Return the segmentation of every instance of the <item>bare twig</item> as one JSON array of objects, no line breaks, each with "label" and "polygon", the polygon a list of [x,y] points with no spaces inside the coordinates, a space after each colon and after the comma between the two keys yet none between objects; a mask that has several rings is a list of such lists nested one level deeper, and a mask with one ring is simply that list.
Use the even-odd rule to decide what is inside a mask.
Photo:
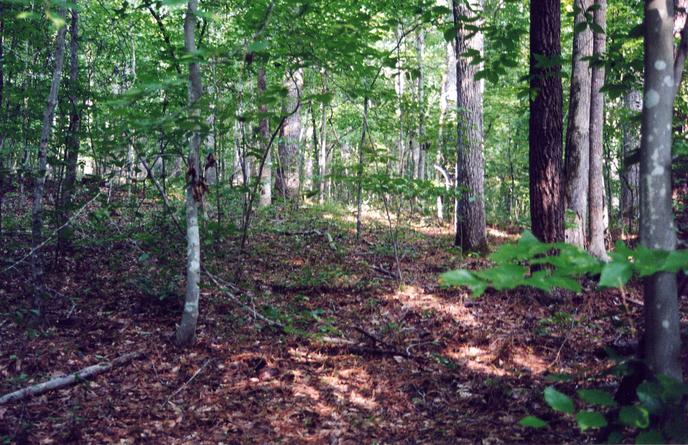
[{"label": "bare twig", "polygon": [[167,398],[165,404],[169,403],[171,399],[187,387],[191,383],[195,380],[198,375],[214,360],[212,358],[205,361],[205,362],[186,382]]}]

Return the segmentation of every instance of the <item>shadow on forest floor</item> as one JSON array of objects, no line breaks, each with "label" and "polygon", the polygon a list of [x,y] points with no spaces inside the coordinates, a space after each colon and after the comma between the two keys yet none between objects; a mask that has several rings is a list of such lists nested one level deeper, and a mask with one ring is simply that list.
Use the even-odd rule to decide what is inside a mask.
[{"label": "shadow on forest floor", "polygon": [[[287,325],[288,335],[264,326],[207,283],[203,285],[197,342],[188,351],[175,348],[169,339],[180,316],[184,257],[182,240],[166,241],[161,227],[153,237],[137,237],[138,249],[111,227],[99,236],[110,241],[96,244],[82,243],[75,253],[54,262],[47,279],[55,293],[48,312],[49,327],[40,332],[28,332],[18,319],[29,295],[28,266],[0,276],[1,299],[7,302],[0,320],[0,393],[142,348],[146,357],[86,383],[0,408],[0,438],[21,443],[279,443],[552,443],[592,441],[593,436],[580,434],[571,420],[552,414],[541,400],[547,374],[573,373],[575,380],[562,386],[569,390],[609,365],[598,351],[604,345],[633,340],[632,325],[639,323],[642,307],[633,304],[626,314],[617,290],[595,291],[590,284],[582,295],[569,295],[548,306],[539,303],[532,290],[489,292],[475,301],[462,289],[440,289],[437,275],[456,266],[476,268],[487,264],[483,258],[460,258],[451,246],[452,236],[447,226],[409,226],[400,232],[402,286],[394,278],[395,262],[388,229],[372,217],[365,221],[364,241],[356,242],[349,213],[309,207],[280,220],[263,214],[253,230],[247,254],[238,255],[237,237],[213,237],[204,247],[205,264],[210,270],[244,290],[242,297],[248,306]],[[516,423],[530,413],[551,420],[549,429],[527,430]],[[492,246],[513,238],[513,234],[490,229]],[[631,287],[626,295],[639,300],[638,287]],[[17,258],[19,251],[3,251],[4,257]]]}]

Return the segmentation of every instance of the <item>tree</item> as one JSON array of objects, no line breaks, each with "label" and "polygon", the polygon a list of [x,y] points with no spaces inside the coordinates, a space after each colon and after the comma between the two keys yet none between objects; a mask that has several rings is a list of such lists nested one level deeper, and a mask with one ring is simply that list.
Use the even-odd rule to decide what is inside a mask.
[{"label": "tree", "polygon": [[[301,135],[301,123],[300,112],[290,114],[287,118],[281,130],[281,135],[278,151],[279,155],[277,176],[275,185],[277,192],[287,199],[294,199],[298,197],[299,183],[299,164],[298,160],[300,139]],[[297,69],[292,74],[288,75],[285,81],[285,86],[288,92],[284,105],[283,113],[286,114],[297,107],[300,100],[300,92],[303,86],[303,69]]]},{"label": "tree", "polygon": [[[32,253],[31,257],[33,289],[34,322],[39,322],[43,318],[42,304],[46,294],[43,265],[38,249],[43,242],[42,232],[43,228],[44,198],[47,167],[48,147],[50,140],[55,110],[57,105],[59,88],[61,82],[64,58],[65,38],[67,27],[62,23],[57,33],[55,42],[54,65],[51,85],[43,115],[43,119],[38,156],[38,170],[34,186],[32,210]],[[64,23],[65,11],[60,10],[59,15]]]},{"label": "tree", "polygon": [[[197,122],[200,114],[197,105],[202,93],[202,83],[199,62],[193,59],[189,64],[189,85],[188,92],[189,118],[196,121],[189,142],[188,170],[186,176],[187,183],[186,192],[186,207],[187,267],[185,304],[181,322],[176,333],[176,342],[180,345],[187,345],[194,340],[199,310],[201,262],[200,239],[198,216],[199,205],[203,198],[205,185],[200,163],[200,155],[199,151],[201,138],[199,126]],[[184,23],[184,40],[186,53],[193,58],[197,57],[196,50],[195,32],[197,23],[198,0],[189,0]]]},{"label": "tree", "polygon": [[560,2],[555,0],[532,0],[530,5],[530,86],[529,151],[529,175],[531,227],[534,235],[544,242],[556,242],[564,240],[564,208],[562,200],[561,180],[562,172],[562,91],[560,59],[561,54],[560,33]]},{"label": "tree", "polygon": [[604,200],[605,196],[603,168],[603,138],[604,116],[604,96],[601,90],[604,84],[605,68],[602,59],[604,57],[606,37],[605,33],[606,25],[606,0],[595,0],[593,46],[593,55],[594,61],[592,65],[590,111],[590,151],[588,208],[589,218],[589,244],[588,249],[593,256],[602,259],[608,259],[606,251],[604,234],[605,230],[604,218],[605,212]]},{"label": "tree", "polygon": [[[261,182],[259,206],[264,207],[270,206],[272,202],[272,168],[271,149],[269,145],[270,133],[269,128],[268,109],[266,104],[261,104],[260,109],[261,117],[259,125],[260,138],[261,142],[261,148],[266,151],[260,178]],[[265,68],[259,68],[257,78],[258,90],[260,94],[264,94],[266,90]]]},{"label": "tree", "polygon": [[[672,156],[672,123],[674,100],[682,77],[688,46],[688,28],[683,28],[680,45],[674,57],[673,33],[675,12],[673,2],[661,0],[646,0],[644,20],[644,68],[644,92],[641,129],[640,190],[640,242],[644,247],[673,251],[676,247],[676,235],[673,215],[671,170]],[[645,328],[643,353],[647,365],[654,373],[663,374],[682,380],[682,370],[680,358],[680,314],[678,305],[676,273],[661,272],[646,278],[644,285]]]},{"label": "tree", "polygon": [[484,201],[484,174],[483,135],[483,83],[475,77],[479,69],[467,56],[467,52],[476,52],[480,55],[483,50],[483,37],[481,32],[472,30],[464,23],[466,20],[475,21],[476,17],[475,8],[481,7],[481,2],[469,4],[454,0],[452,4],[456,34],[456,44],[455,48],[456,60],[457,115],[457,162],[456,166],[457,188],[461,195],[456,204],[456,233],[455,244],[467,251],[483,251],[487,248],[486,233],[486,221]]},{"label": "tree", "polygon": [[[77,98],[78,92],[78,17],[77,0],[72,0],[70,32],[70,66],[69,89],[69,100],[70,110],[65,153],[65,175],[62,187],[61,206],[60,213],[61,217],[58,222],[61,228],[69,219],[75,187],[80,144],[79,137],[79,130],[81,117]],[[60,246],[60,251],[64,249],[69,241],[69,233],[66,226],[58,232],[58,242]]]},{"label": "tree", "polygon": [[639,114],[642,110],[642,95],[640,91],[633,90],[624,95],[624,107],[630,115],[623,126],[623,144],[622,151],[623,167],[621,173],[621,190],[620,213],[621,221],[624,228],[632,232],[637,229],[639,202],[639,168],[637,163],[627,164],[626,160],[639,150],[640,132],[639,126],[633,119],[634,115]]},{"label": "tree", "polygon": [[590,120],[591,78],[589,66],[587,59],[592,56],[593,48],[593,35],[588,23],[587,17],[593,0],[579,0],[573,3],[575,10],[571,81],[569,103],[568,121],[566,137],[565,174],[565,197],[567,210],[573,213],[573,220],[571,226],[565,229],[565,241],[583,248],[586,240],[588,219],[588,188],[589,176],[588,172],[590,155],[590,135],[589,130]]}]

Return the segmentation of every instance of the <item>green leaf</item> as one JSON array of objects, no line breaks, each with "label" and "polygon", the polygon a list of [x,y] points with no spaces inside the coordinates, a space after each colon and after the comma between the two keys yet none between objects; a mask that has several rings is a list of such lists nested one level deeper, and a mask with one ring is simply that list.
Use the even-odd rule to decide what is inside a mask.
[{"label": "green leaf", "polygon": [[589,429],[594,429],[603,427],[607,426],[607,421],[604,416],[600,413],[595,411],[581,411],[576,414],[576,420],[581,431],[585,431]]},{"label": "green leaf", "polygon": [[539,429],[548,426],[548,422],[545,421],[535,416],[529,416],[531,415],[525,417],[519,421],[519,425],[526,427]]},{"label": "green leaf", "polygon": [[578,397],[585,402],[589,404],[603,406],[615,406],[616,404],[612,396],[608,393],[600,390],[590,389],[582,389],[577,391]]},{"label": "green leaf", "polygon": [[615,288],[623,286],[629,281],[633,274],[633,270],[630,263],[623,263],[614,261],[604,265],[600,279],[599,284],[600,287],[610,287]]},{"label": "green leaf", "polygon": [[572,399],[566,395],[558,391],[554,387],[550,386],[545,389],[544,394],[545,400],[550,407],[556,411],[563,412],[569,414],[574,414],[574,405]]},{"label": "green leaf", "polygon": [[448,272],[445,273],[440,276],[440,284],[447,286],[465,286],[469,288],[475,296],[480,296],[486,290],[487,286],[485,282],[478,278],[469,271],[461,269]]},{"label": "green leaf", "polygon": [[645,431],[640,433],[636,438],[635,443],[638,444],[648,444],[646,445],[655,444],[661,444],[666,443],[666,440],[660,432],[656,430]]},{"label": "green leaf", "polygon": [[649,414],[646,408],[635,406],[626,406],[622,407],[619,413],[619,420],[625,425],[635,428],[639,428],[644,429],[649,426]]}]

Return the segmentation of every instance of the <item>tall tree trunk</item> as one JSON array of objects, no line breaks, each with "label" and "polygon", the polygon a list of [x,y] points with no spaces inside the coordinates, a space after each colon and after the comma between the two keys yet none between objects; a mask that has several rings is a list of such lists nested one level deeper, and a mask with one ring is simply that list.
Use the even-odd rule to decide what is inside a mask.
[{"label": "tall tree trunk", "polygon": [[368,123],[369,100],[367,96],[364,99],[363,126],[362,124],[361,138],[358,150],[357,184],[357,207],[356,230],[356,235],[357,239],[360,239],[362,232],[362,224],[361,220],[362,216],[362,187],[364,168],[364,162],[365,144],[367,133]]},{"label": "tall tree trunk", "polygon": [[[593,62],[591,78],[590,130],[589,193],[588,197],[589,221],[589,241],[588,250],[594,256],[600,259],[607,260],[608,256],[606,252],[604,232],[605,232],[605,195],[603,169],[603,138],[604,116],[604,96],[601,90],[604,84],[605,74],[604,64]],[[601,60],[605,52],[606,34],[602,32],[594,32],[593,39],[593,55],[596,61]],[[606,0],[595,0],[594,23],[602,29],[606,29],[606,14],[607,4]]]},{"label": "tall tree trunk", "polygon": [[[78,90],[78,19],[77,0],[72,0],[70,35],[70,68],[69,89],[70,113],[65,155],[66,167],[60,206],[60,218],[57,225],[62,226],[69,220],[75,186],[80,143],[79,139],[80,117],[77,98]],[[62,251],[68,247],[69,239],[69,229],[65,227],[58,232],[58,248]]]},{"label": "tall tree trunk", "polygon": [[418,69],[417,89],[418,95],[418,106],[419,110],[418,115],[418,156],[417,179],[423,180],[426,179],[426,160],[428,145],[425,133],[425,115],[426,111],[425,94],[425,79],[423,62],[425,49],[425,30],[419,30],[417,34],[416,46]]},{"label": "tall tree trunk", "polygon": [[[5,128],[7,124],[7,113],[3,113],[0,122],[0,237],[2,237],[3,231],[3,204],[4,192],[5,172],[4,161],[6,156],[4,154]],[[4,96],[4,68],[5,64],[4,55],[5,14],[4,3],[0,3],[0,111],[1,113]]]},{"label": "tall tree trunk", "polygon": [[[187,249],[187,276],[185,304],[181,322],[176,333],[176,342],[180,345],[188,345],[194,340],[199,312],[201,262],[200,239],[198,217],[198,209],[205,190],[205,184],[201,169],[199,148],[201,139],[200,128],[197,124],[192,131],[189,147],[188,169],[186,177],[187,182],[186,199]],[[200,113],[196,105],[202,94],[202,84],[200,68],[198,62],[192,60],[189,64],[189,82],[188,93],[190,118],[198,119]],[[186,52],[194,58],[196,50],[195,33],[197,23],[198,0],[189,0],[184,23],[184,39]]]},{"label": "tall tree trunk", "polygon": [[457,146],[456,185],[461,194],[456,204],[456,233],[455,244],[462,247],[465,251],[483,251],[487,248],[486,233],[486,222],[484,198],[483,111],[483,88],[482,81],[476,80],[475,76],[479,68],[463,55],[469,50],[483,51],[483,37],[481,32],[476,32],[465,28],[459,17],[475,17],[475,8],[480,8],[481,4],[479,1],[469,5],[453,0],[454,23],[457,29],[455,53],[456,57],[457,119]]},{"label": "tall tree trunk", "polygon": [[[58,93],[61,82],[64,58],[65,38],[67,27],[63,26],[57,31],[54,56],[54,67],[51,85],[46,107],[44,111],[38,158],[38,170],[35,181],[32,209],[32,244],[33,252],[31,256],[33,291],[34,323],[43,319],[42,305],[45,294],[44,273],[42,260],[37,249],[43,241],[42,237],[44,205],[43,201],[44,197],[47,167],[47,154],[52,128],[52,124],[58,99]],[[61,9],[60,16],[65,18],[65,12]]]},{"label": "tall tree trunk", "polygon": [[559,64],[555,63],[550,68],[542,67],[537,60],[539,56],[549,60],[561,57],[560,33],[561,31],[560,2],[556,0],[531,0],[530,7],[530,87],[532,94],[530,103],[529,138],[530,209],[532,230],[535,236],[544,242],[558,242],[564,240],[564,211],[561,182],[562,170],[562,87]]},{"label": "tall tree trunk", "polygon": [[[319,201],[321,205],[326,201],[328,192],[328,185],[327,154],[327,104],[323,102],[321,113],[320,136],[318,159],[319,185]],[[323,86],[323,94],[328,94],[327,83],[327,74],[324,70],[322,74]]]},{"label": "tall tree trunk", "polygon": [[399,121],[398,150],[397,158],[398,162],[398,175],[404,177],[404,172],[405,142],[404,117],[404,108],[403,99],[405,88],[404,74],[401,55],[402,49],[403,30],[401,24],[399,24],[396,30],[396,39],[398,44],[397,49],[397,81],[396,85],[397,93],[397,114]]},{"label": "tall tree trunk", "polygon": [[[564,230],[566,242],[584,248],[587,237],[588,211],[588,197],[590,142],[589,126],[590,122],[591,77],[588,59],[593,54],[593,34],[588,26],[583,30],[575,33],[573,40],[572,65],[572,71],[566,141],[565,174],[565,193],[567,209],[573,214],[572,226]],[[577,0],[574,4],[579,10],[575,17],[574,27],[582,23],[586,23],[586,13],[592,4],[593,0]]]},{"label": "tall tree trunk", "polygon": [[[272,205],[272,179],[271,150],[268,146],[270,137],[269,122],[267,115],[268,110],[267,105],[262,104],[259,110],[262,115],[259,125],[260,136],[262,149],[267,151],[261,174],[261,184],[259,204],[260,207],[266,207]],[[258,69],[258,88],[259,94],[264,94],[267,88],[264,68]]]},{"label": "tall tree trunk", "polygon": [[[282,128],[280,142],[278,147],[279,153],[279,163],[276,181],[276,189],[284,198],[291,199],[298,197],[299,183],[299,148],[301,133],[301,125],[300,112],[295,112],[286,119]],[[287,99],[285,102],[284,113],[290,112],[298,105],[300,92],[303,85],[303,70],[299,69],[286,79],[286,87],[288,91]]]},{"label": "tall tree trunk", "polygon": [[[620,205],[621,211],[621,219],[623,227],[633,233],[637,230],[637,226],[639,207],[639,167],[637,163],[630,165],[626,165],[624,161],[621,176],[621,201]],[[623,126],[623,157],[625,161],[627,159],[640,148],[640,135],[638,126],[633,122],[625,122]],[[641,112],[642,108],[642,94],[638,91],[629,91],[624,98],[624,107],[632,114],[637,114]]]},{"label": "tall tree trunk", "polygon": [[[448,105],[448,98],[452,75],[455,82],[456,78],[455,72],[456,66],[454,48],[452,43],[447,43],[445,54],[445,71],[443,74],[440,93],[440,102],[439,106],[440,110],[438,136],[439,141],[436,158],[436,164],[435,168],[438,181],[444,181],[447,190],[450,186],[448,175],[443,171],[444,156],[443,152],[445,145],[445,124]],[[437,216],[440,221],[444,221],[444,209],[445,197],[439,195],[436,199]]]},{"label": "tall tree trunk", "polygon": [[[673,39],[674,15],[673,2],[662,0],[645,0],[644,41],[644,94],[641,131],[640,192],[640,242],[644,247],[674,251],[676,246],[676,237],[672,205],[671,160],[673,103],[683,67],[675,64]],[[644,288],[645,331],[644,348],[644,360],[653,372],[667,375],[682,380],[682,369],[680,359],[680,326],[676,274],[661,272],[645,279]]]}]

